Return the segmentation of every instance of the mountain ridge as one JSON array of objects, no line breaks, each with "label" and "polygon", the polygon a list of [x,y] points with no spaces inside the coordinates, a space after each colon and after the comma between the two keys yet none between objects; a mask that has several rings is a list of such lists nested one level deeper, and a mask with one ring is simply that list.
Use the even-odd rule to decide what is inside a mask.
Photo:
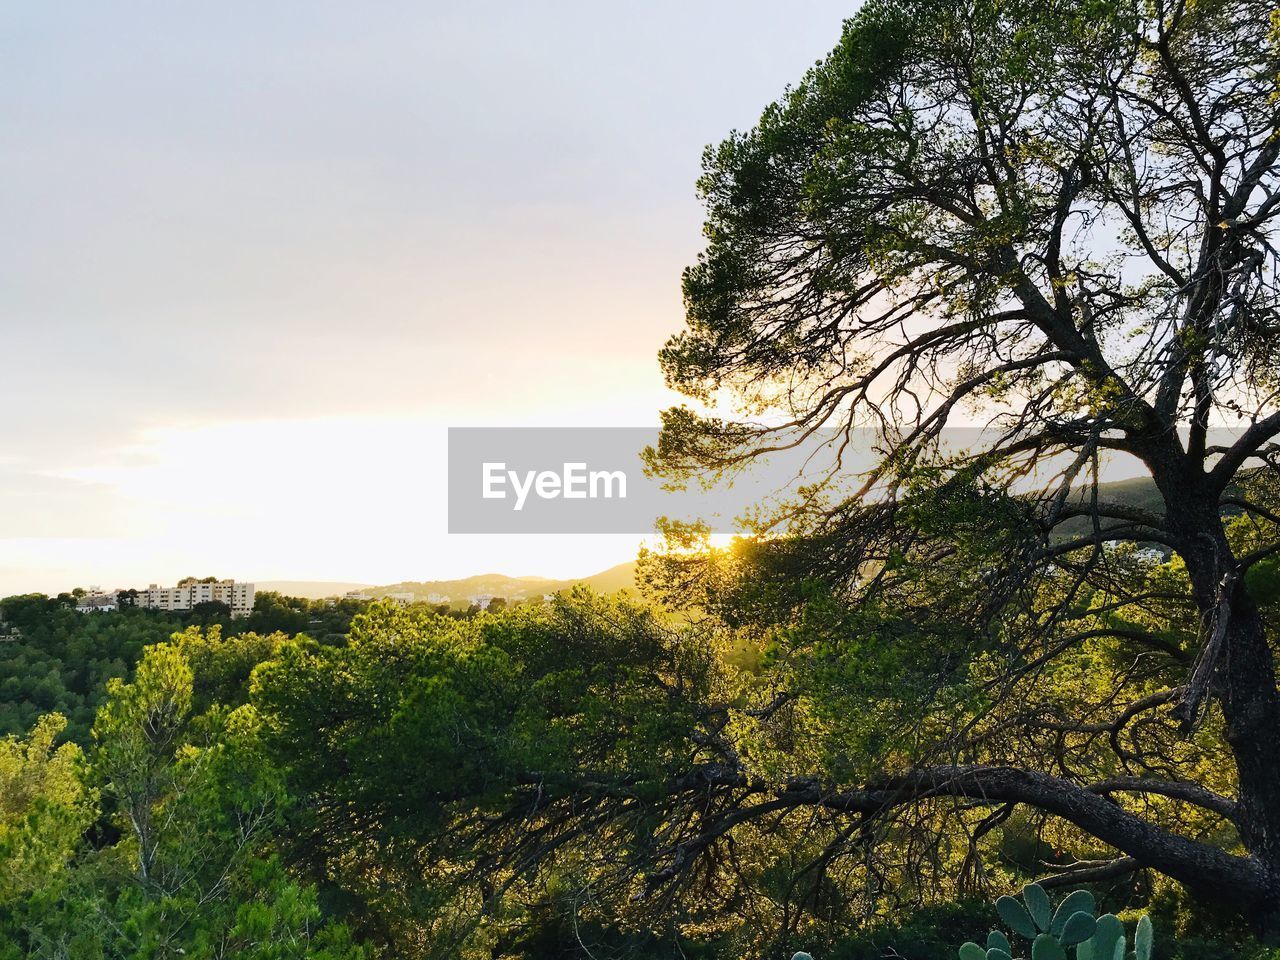
[{"label": "mountain ridge", "polygon": [[631,560],[584,577],[562,579],[542,577],[534,575],[512,576],[496,573],[485,573],[451,580],[406,581],[382,585],[329,581],[278,580],[256,582],[257,589],[308,599],[321,599],[343,595],[350,592],[360,592],[376,598],[396,594],[412,594],[415,600],[430,600],[441,597],[446,598],[435,602],[463,603],[480,596],[501,597],[511,600],[528,599],[564,590],[582,584],[605,594],[635,588],[636,561]]}]

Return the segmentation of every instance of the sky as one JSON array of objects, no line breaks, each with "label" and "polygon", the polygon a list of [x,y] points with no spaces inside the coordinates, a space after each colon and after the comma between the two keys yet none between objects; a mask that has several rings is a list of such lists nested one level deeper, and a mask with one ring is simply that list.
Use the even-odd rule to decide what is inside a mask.
[{"label": "sky", "polygon": [[678,275],[701,248],[701,212],[694,190],[704,146],[746,126],[833,45],[854,3],[697,0],[626,5],[549,0],[539,3],[341,2],[94,2],[7,4],[0,48],[0,410],[0,594],[168,583],[184,575],[382,583],[496,573],[580,576],[633,557],[641,536],[450,536],[446,531],[444,443],[448,426],[650,425],[678,398],[664,388],[655,354],[682,322]]}]

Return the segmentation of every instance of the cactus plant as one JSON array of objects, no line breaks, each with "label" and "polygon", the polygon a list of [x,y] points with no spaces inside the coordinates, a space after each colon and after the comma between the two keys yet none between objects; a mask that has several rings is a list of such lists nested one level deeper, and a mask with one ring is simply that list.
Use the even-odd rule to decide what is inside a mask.
[{"label": "cactus plant", "polygon": [[[1055,910],[1047,892],[1037,884],[1030,884],[1023,888],[1021,900],[1010,896],[1001,896],[995,904],[998,915],[1013,933],[1030,944],[1030,960],[1068,960],[1067,948],[1075,947],[1075,960],[1150,960],[1154,933],[1150,918],[1143,914],[1138,922],[1130,951],[1123,923],[1112,913],[1095,918],[1096,903],[1092,895],[1084,890],[1074,891],[1062,900]],[[959,948],[959,960],[1013,960],[1013,949],[1009,939],[1003,932],[992,930],[984,947],[969,941]]]}]

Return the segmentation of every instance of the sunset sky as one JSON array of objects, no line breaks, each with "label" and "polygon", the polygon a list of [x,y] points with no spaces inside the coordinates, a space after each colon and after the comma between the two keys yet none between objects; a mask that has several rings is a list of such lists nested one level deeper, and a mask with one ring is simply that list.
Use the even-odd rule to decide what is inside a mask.
[{"label": "sunset sky", "polygon": [[0,174],[3,178],[0,313],[6,334],[0,388],[0,593],[169,582],[182,575],[387,582],[480,573],[583,575],[633,556],[639,537],[450,537],[445,533],[444,434],[448,425],[648,425],[673,398],[663,388],[655,351],[680,324],[679,271],[699,250],[701,213],[693,191],[703,146],[753,122],[762,108],[835,43],[851,3],[661,2],[634,5],[573,3],[308,3],[74,3],[9,5],[0,39]]}]

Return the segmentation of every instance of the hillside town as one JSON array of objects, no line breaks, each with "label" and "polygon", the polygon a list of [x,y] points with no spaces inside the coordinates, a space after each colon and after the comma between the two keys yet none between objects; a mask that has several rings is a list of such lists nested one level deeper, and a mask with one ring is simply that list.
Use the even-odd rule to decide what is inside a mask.
[{"label": "hillside town", "polygon": [[94,586],[77,599],[76,610],[82,613],[109,612],[126,606],[167,611],[191,611],[202,604],[219,603],[228,607],[232,618],[246,617],[252,612],[255,598],[255,584],[228,580],[186,578],[173,587],[162,587],[151,583],[145,590],[128,589],[106,592]]}]

